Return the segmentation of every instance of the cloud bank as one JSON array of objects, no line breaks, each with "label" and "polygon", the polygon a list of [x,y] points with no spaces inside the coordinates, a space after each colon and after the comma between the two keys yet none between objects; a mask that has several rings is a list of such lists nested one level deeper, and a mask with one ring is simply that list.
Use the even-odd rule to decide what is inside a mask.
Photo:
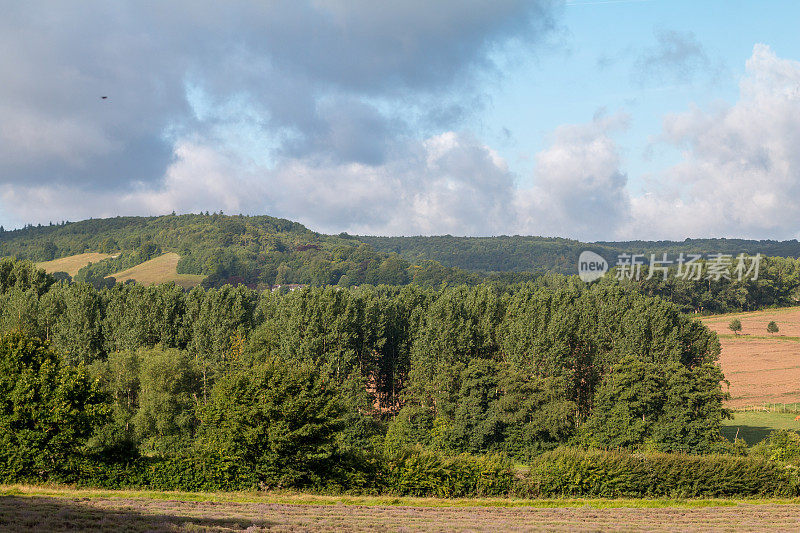
[{"label": "cloud bank", "polygon": [[683,149],[683,161],[661,174],[658,188],[632,200],[633,225],[624,233],[630,235],[647,232],[655,238],[679,235],[694,236],[714,235],[759,238],[769,235],[779,238],[800,238],[800,85],[800,62],[779,58],[767,45],[757,44],[746,64],[747,74],[740,84],[740,98],[735,104],[708,110],[695,108],[665,117],[661,141]]},{"label": "cloud bank", "polygon": [[[502,76],[496,61],[510,50],[534,49],[554,26],[559,10],[552,2],[409,2],[381,4],[365,2],[226,3],[177,2],[144,8],[138,3],[12,4],[0,24],[0,92],[0,200],[5,218],[19,223],[127,214],[210,211],[264,213],[298,220],[319,231],[401,235],[449,233],[459,235],[533,234],[595,239],[707,236],[798,237],[800,194],[800,63],[777,57],[766,45],[755,46],[737,103],[712,109],[692,109],[666,117],[657,142],[682,149],[682,162],[658,174],[644,195],[631,195],[622,151],[613,138],[630,120],[624,112],[596,116],[586,123],[561,125],[550,134],[548,146],[536,155],[533,175],[517,176],[498,153],[466,128],[467,119],[486,105],[479,81]],[[708,59],[692,35],[664,33],[640,59],[654,77],[663,63],[679,76],[689,76]]]}]

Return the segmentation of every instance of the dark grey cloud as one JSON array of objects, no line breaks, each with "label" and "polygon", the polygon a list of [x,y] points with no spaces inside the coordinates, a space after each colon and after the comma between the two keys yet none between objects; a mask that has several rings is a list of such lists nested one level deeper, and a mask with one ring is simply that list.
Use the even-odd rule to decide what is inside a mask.
[{"label": "dark grey cloud", "polygon": [[[411,129],[423,123],[452,128],[477,97],[473,75],[494,69],[489,55],[511,39],[533,43],[552,25],[551,1],[388,2],[354,1],[315,2],[201,1],[151,2],[2,2],[0,27],[0,183],[21,186],[59,185],[95,190],[129,189],[134,184],[161,184],[181,139],[203,139],[206,143],[222,142],[220,134],[245,120],[253,132],[269,140],[277,158],[306,158],[373,165],[385,162],[388,153],[404,147]],[[187,87],[194,87],[203,93],[212,111],[201,114],[187,96]]]},{"label": "dark grey cloud", "polygon": [[358,99],[348,97],[327,99],[318,103],[315,118],[317,123],[313,129],[306,130],[302,136],[287,142],[283,153],[291,157],[304,157],[311,153],[337,163],[348,162],[356,162],[371,165],[379,165],[384,163],[389,152],[399,141],[407,127],[403,121],[386,116],[373,106]]}]

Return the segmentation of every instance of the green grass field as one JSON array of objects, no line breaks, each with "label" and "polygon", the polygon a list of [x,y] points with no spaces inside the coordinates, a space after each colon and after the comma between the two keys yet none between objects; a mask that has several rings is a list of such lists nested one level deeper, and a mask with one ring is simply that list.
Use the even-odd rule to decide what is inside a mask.
[{"label": "green grass field", "polygon": [[737,436],[742,439],[750,446],[754,445],[764,439],[774,430],[787,429],[800,431],[800,421],[794,420],[798,413],[786,413],[763,411],[749,411],[745,412],[734,412],[734,420],[727,420],[723,422],[722,434],[731,441]]}]

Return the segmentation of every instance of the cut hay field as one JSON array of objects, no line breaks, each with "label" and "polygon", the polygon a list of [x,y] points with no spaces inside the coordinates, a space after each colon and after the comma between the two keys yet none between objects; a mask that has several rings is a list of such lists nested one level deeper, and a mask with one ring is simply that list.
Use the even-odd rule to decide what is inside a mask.
[{"label": "cut hay field", "polygon": [[[731,400],[727,406],[740,409],[768,404],[800,403],[800,306],[791,308],[763,310],[758,312],[718,315],[702,319],[703,323],[719,335],[722,348],[720,363],[726,378],[730,383]],[[741,319],[742,333],[736,336],[727,328],[733,318]],[[779,333],[772,335],[767,332],[767,324],[774,320],[780,328]]]},{"label": "cut hay field", "polygon": [[119,283],[131,279],[142,285],[148,285],[166,283],[173,281],[178,285],[184,288],[191,288],[200,284],[205,277],[201,275],[183,274],[177,274],[177,265],[180,258],[178,254],[169,252],[126,270],[111,274]]},{"label": "cut hay field", "polygon": [[313,496],[309,495],[233,494],[148,493],[131,491],[92,491],[17,486],[0,488],[0,529],[18,531],[378,531],[728,531],[797,531],[800,527],[800,501],[746,500],[521,500],[507,499],[485,500],[444,500],[413,498]]},{"label": "cut hay field", "polygon": [[86,266],[90,263],[96,263],[113,256],[108,254],[90,252],[66,257],[50,261],[36,263],[38,267],[43,269],[48,273],[61,272],[65,272],[73,277],[77,274],[80,269]]}]

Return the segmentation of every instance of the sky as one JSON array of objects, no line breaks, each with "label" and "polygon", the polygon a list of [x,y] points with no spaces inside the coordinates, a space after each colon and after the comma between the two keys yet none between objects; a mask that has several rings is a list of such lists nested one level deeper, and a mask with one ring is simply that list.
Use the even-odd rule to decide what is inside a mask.
[{"label": "sky", "polygon": [[382,235],[536,235],[601,240],[709,238],[800,239],[800,2],[772,0],[664,0],[326,1],[21,2],[0,0],[0,203],[0,223],[6,228],[96,217],[197,212],[264,214],[296,220],[319,232]]}]

